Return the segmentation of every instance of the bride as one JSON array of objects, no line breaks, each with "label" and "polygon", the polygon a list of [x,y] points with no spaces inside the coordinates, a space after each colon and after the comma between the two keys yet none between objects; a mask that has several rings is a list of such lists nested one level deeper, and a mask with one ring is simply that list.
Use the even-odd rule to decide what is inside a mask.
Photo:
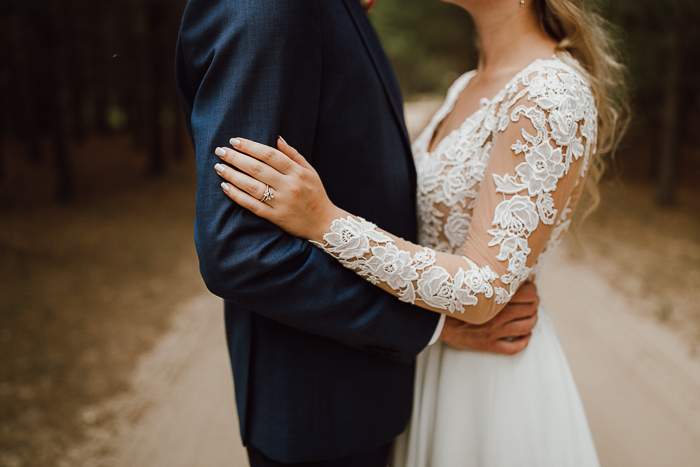
[{"label": "bride", "polygon": [[[484,323],[497,315],[524,281],[534,280],[538,270],[566,233],[580,200],[587,194],[594,196],[602,168],[601,158],[612,149],[619,137],[617,117],[621,108],[621,68],[614,59],[600,20],[582,0],[450,0],[470,12],[477,28],[480,55],[477,69],[460,76],[450,88],[446,100],[413,145],[418,181],[420,245],[412,244],[332,204],[316,172],[297,151],[280,138],[277,150],[240,138],[230,140],[234,149],[216,151],[239,171],[217,163],[216,170],[225,179],[222,188],[233,201],[295,235],[308,240],[369,281],[403,301],[471,323]],[[418,358],[412,422],[395,444],[392,466],[402,466],[595,466],[599,464],[578,392],[549,316],[542,307],[528,348],[514,357],[466,351],[438,344],[427,348]]]}]

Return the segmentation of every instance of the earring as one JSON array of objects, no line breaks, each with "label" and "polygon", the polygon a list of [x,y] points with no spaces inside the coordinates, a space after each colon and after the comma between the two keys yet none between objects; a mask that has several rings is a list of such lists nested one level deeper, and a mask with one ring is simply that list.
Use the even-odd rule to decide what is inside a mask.
[{"label": "earring", "polygon": [[520,7],[523,7],[525,3],[525,0],[520,0]]}]

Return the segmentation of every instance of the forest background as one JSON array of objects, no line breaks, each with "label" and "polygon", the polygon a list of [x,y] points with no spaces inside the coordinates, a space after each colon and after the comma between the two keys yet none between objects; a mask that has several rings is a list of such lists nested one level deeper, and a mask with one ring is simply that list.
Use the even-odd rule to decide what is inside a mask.
[{"label": "forest background", "polygon": [[[0,103],[0,182],[9,185],[8,166],[20,159],[33,165],[45,158],[51,160],[45,182],[51,184],[55,201],[67,202],[79,195],[76,164],[70,147],[91,137],[118,134],[132,137],[135,157],[145,157],[144,176],[157,177],[183,156],[188,144],[173,78],[173,49],[185,0],[116,0],[108,3],[83,0],[3,0],[0,4]],[[614,0],[597,3],[602,16],[609,20],[620,45],[621,59],[628,65],[634,118],[616,166],[631,176],[645,177],[657,183],[659,204],[672,205],[677,184],[693,180],[700,170],[697,150],[699,133],[693,130],[700,122],[700,27],[700,3],[694,0]],[[473,24],[464,10],[437,0],[380,0],[370,14],[392,62],[405,97],[409,101],[422,94],[442,94],[456,76],[475,67],[477,54]],[[17,150],[9,151],[9,144],[19,144]],[[4,198],[1,205],[11,202]]]},{"label": "forest background", "polygon": [[[169,314],[176,303],[202,289],[192,242],[194,162],[174,81],[174,47],[185,0],[0,0],[0,356],[0,465],[54,465],[57,457],[81,438],[84,426],[107,422],[84,408],[127,389],[127,377],[135,362],[169,325]],[[604,189],[604,206],[591,224],[609,242],[598,246],[603,255],[618,250],[620,221],[626,225],[629,250],[619,262],[629,269],[641,268],[636,254],[651,242],[672,244],[645,261],[656,269],[641,281],[659,295],[658,319],[687,327],[692,349],[700,343],[700,310],[680,305],[663,290],[700,288],[699,206],[700,150],[700,3],[695,0],[610,0],[596,3],[619,42],[621,58],[628,65],[633,114],[630,127],[607,178],[632,190]],[[477,53],[473,23],[465,11],[437,0],[379,0],[370,14],[393,65],[407,102],[439,98],[457,76],[475,66]],[[673,286],[655,280],[664,273]]]}]

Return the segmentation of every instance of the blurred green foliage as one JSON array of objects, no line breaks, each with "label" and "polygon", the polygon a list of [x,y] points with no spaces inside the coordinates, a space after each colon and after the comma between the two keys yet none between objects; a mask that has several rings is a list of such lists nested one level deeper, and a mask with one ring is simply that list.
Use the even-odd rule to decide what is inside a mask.
[{"label": "blurred green foliage", "polygon": [[[394,68],[403,91],[409,97],[418,93],[442,93],[451,82],[443,77],[447,74],[460,74],[476,67],[477,55],[474,25],[464,8],[438,0],[379,0],[370,15]],[[633,92],[645,92],[659,85],[662,79],[668,48],[666,36],[669,29],[681,29],[683,37],[683,48],[687,57],[684,61],[689,73],[684,76],[685,85],[697,91],[700,81],[697,71],[700,64],[700,0],[613,0],[594,2],[602,15],[612,26],[612,34],[621,41],[622,60],[630,69],[630,87]]]},{"label": "blurred green foliage", "polygon": [[396,73],[405,96],[408,100],[414,95],[420,93],[443,93],[457,76],[475,67],[477,60],[474,26],[468,13],[462,8],[436,0],[379,0],[372,11],[370,17],[378,32]]}]

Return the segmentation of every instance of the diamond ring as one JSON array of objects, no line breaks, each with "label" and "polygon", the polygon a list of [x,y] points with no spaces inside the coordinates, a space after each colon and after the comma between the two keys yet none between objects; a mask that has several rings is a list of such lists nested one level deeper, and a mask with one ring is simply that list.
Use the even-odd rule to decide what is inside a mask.
[{"label": "diamond ring", "polygon": [[269,201],[275,198],[275,195],[269,185],[266,185],[266,188],[264,193],[260,201],[264,202]]}]

